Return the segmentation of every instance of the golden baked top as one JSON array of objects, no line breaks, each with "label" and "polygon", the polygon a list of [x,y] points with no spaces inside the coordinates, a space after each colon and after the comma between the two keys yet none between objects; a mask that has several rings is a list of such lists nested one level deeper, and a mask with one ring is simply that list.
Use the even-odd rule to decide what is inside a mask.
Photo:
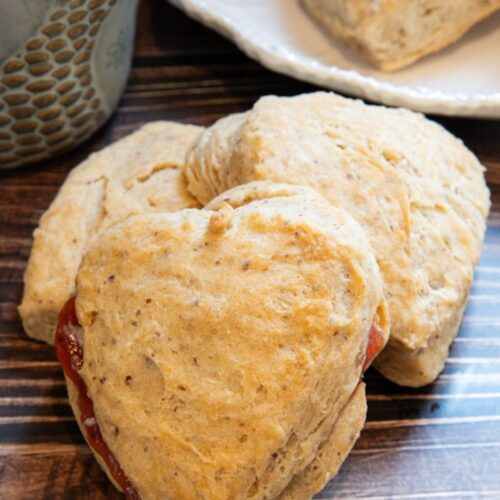
[{"label": "golden baked top", "polygon": [[388,326],[377,264],[362,229],[343,211],[334,208],[309,188],[255,182],[227,193],[206,209],[136,216],[112,227],[89,246],[78,274],[76,308],[83,329],[84,363],[80,373],[86,382],[105,441],[143,498],[241,498],[252,493],[253,498],[275,497],[314,457],[359,382],[368,333],[374,320],[387,336]]}]

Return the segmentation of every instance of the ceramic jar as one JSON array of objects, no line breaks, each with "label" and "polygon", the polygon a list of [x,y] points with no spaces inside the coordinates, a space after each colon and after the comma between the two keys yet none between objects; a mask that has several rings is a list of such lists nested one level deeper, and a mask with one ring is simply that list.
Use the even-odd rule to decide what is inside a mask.
[{"label": "ceramic jar", "polygon": [[14,167],[48,158],[74,147],[86,139],[105,122],[116,106],[126,83],[131,63],[138,0],[0,0],[0,168]]}]

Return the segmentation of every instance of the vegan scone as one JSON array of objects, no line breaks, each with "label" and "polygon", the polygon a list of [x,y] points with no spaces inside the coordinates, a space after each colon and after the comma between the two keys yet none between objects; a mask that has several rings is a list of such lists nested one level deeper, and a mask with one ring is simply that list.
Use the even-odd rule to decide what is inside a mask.
[{"label": "vegan scone", "polygon": [[20,311],[27,334],[54,343],[67,380],[70,404],[84,436],[110,480],[130,499],[182,498],[303,500],[312,497],[336,474],[358,437],[367,415],[363,371],[372,363],[393,382],[416,387],[433,381],[442,368],[461,321],[484,236],[489,199],[482,165],[458,139],[416,112],[372,106],[331,93],[318,92],[290,98],[263,97],[249,112],[228,116],[207,129],[168,122],[154,122],[92,156],[71,173],[35,232]]},{"label": "vegan scone", "polygon": [[451,44],[460,38],[474,25],[500,8],[500,0],[421,0],[417,1],[385,0],[301,0],[305,9],[329,35],[347,46],[374,66],[384,71],[394,71],[410,65],[419,59]]},{"label": "vegan scone", "polygon": [[93,154],[81,164],[72,170],[49,209],[43,215],[35,232],[32,250],[24,278],[24,294],[19,310],[26,333],[32,337],[53,344],[58,314],[65,303],[74,291],[76,274],[84,251],[91,240],[108,227],[130,216],[150,212],[172,211],[198,206],[197,201],[188,193],[181,174],[186,150],[203,128],[171,122],[151,122],[132,134]]},{"label": "vegan scone", "polygon": [[331,93],[318,92],[290,98],[262,97],[249,112],[223,118],[204,131],[194,143],[186,158],[186,173],[189,191],[204,204],[228,188],[258,179],[312,186],[334,205],[347,211],[362,225],[374,250],[381,272],[391,317],[391,336],[388,346],[374,364],[388,378],[402,385],[419,386],[432,382],[443,368],[450,345],[457,333],[473,279],[474,267],[479,258],[489,206],[489,193],[484,180],[484,168],[463,144],[437,124],[414,112],[369,105]]},{"label": "vegan scone", "polygon": [[335,473],[353,445],[364,423],[366,406],[362,372],[388,340],[389,322],[377,263],[365,233],[346,211],[335,208],[311,188],[257,181],[222,194],[203,209],[134,216],[106,230],[88,246],[78,273],[75,298],[69,300],[60,317],[55,347],[66,374],[71,405],[83,433],[111,480],[130,498],[279,499],[307,499],[320,490]]}]

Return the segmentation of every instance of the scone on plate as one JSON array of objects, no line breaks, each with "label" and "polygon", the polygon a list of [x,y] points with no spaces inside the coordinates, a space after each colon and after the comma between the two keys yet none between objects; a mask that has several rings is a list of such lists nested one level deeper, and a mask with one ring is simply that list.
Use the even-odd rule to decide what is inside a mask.
[{"label": "scone on plate", "polygon": [[71,404],[84,435],[111,479],[131,498],[275,499],[304,499],[311,497],[334,475],[356,440],[365,419],[366,407],[362,371],[384,345],[388,335],[388,322],[380,277],[373,253],[362,229],[346,212],[335,208],[310,188],[269,183],[253,183],[225,193],[204,209],[136,216],[107,230],[89,246],[78,273],[76,299],[71,299],[61,314],[55,347],[66,373]]},{"label": "scone on plate", "polygon": [[394,71],[409,65],[426,55],[435,52],[456,41],[475,24],[500,8],[500,0],[378,0],[302,0],[305,9],[331,36],[359,54],[371,64],[384,71]]},{"label": "scone on plate", "polygon": [[169,122],[155,122],[146,125],[131,135],[92,155],[70,173],[52,204],[42,217],[34,235],[33,247],[24,278],[24,294],[19,310],[26,333],[34,338],[53,343],[58,314],[74,290],[76,274],[84,251],[90,240],[109,226],[132,215],[150,212],[172,211],[197,206],[197,202],[187,191],[181,174],[186,150],[201,131],[200,127]]},{"label": "scone on plate", "polygon": [[290,98],[266,97],[259,100],[251,111],[222,119],[202,133],[188,154],[186,161],[186,175],[189,189],[203,204],[230,187],[257,180],[268,180],[306,185],[314,188],[334,205],[344,209],[358,221],[366,232],[378,261],[391,316],[391,337],[388,346],[375,363],[378,369],[392,380],[402,385],[419,386],[433,381],[442,369],[451,343],[456,335],[472,282],[474,267],[479,257],[489,205],[489,193],[484,181],[483,168],[472,153],[458,140],[438,125],[413,112],[368,105],[330,93],[319,92]]}]

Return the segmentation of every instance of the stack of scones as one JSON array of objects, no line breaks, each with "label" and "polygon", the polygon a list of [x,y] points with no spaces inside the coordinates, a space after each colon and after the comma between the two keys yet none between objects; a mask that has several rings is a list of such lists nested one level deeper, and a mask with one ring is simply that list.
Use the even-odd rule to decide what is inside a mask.
[{"label": "stack of scones", "polygon": [[168,122],[154,122],[90,157],[72,171],[35,231],[20,312],[27,335],[54,344],[66,376],[70,402],[83,434],[112,482],[131,499],[306,499],[320,491],[337,472],[361,432],[367,412],[363,373],[371,363],[389,380],[412,388],[433,382],[442,369],[461,322],[482,245],[490,200],[482,165],[462,143],[438,125],[411,111],[369,105],[330,93],[319,92],[288,98],[271,96],[260,99],[250,111],[223,118],[207,129]]}]

